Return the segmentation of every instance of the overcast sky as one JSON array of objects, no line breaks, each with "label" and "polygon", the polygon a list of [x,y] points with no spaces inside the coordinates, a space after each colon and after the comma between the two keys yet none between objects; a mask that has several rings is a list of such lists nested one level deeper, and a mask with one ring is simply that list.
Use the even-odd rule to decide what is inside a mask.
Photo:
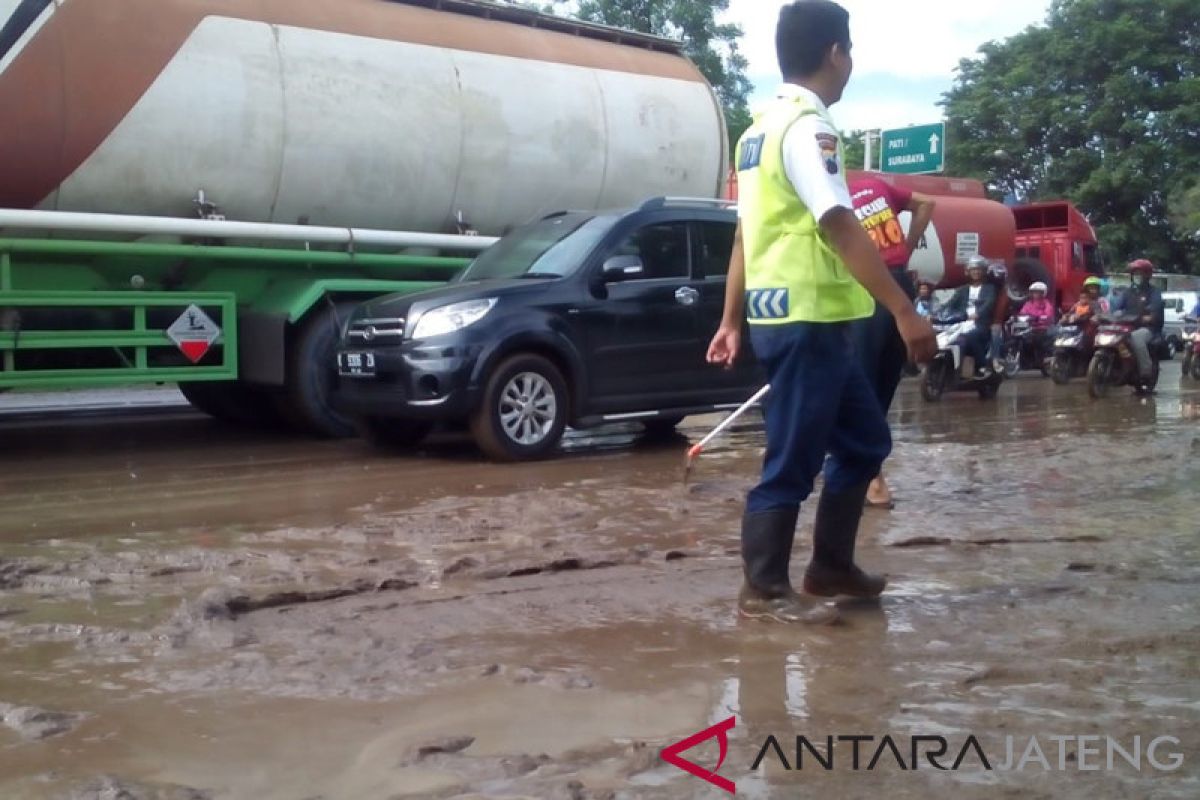
[{"label": "overcast sky", "polygon": [[[913,2],[888,2],[884,0],[840,0],[850,13],[855,71],[844,99],[831,110],[842,130],[897,127],[941,121],[942,109],[935,105],[952,84],[958,60],[972,55],[986,41],[1003,39],[1044,20],[1050,0],[917,0]],[[750,63],[749,76],[757,88],[751,105],[771,97],[780,82],[774,44],[775,26],[783,0],[731,0],[727,20],[740,24],[744,32],[742,48]]]}]

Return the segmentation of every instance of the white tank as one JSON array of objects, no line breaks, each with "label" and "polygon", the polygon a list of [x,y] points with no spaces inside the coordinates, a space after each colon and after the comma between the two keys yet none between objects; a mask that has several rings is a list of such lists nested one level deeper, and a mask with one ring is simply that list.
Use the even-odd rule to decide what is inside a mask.
[{"label": "white tank", "polygon": [[727,161],[726,130],[715,94],[692,63],[666,42],[470,0],[440,0],[440,11],[414,0],[0,0],[0,207],[194,217],[193,200],[201,189],[229,219],[442,232],[453,230],[457,214],[483,235],[495,235],[553,210],[618,206],[659,194],[720,197]]}]

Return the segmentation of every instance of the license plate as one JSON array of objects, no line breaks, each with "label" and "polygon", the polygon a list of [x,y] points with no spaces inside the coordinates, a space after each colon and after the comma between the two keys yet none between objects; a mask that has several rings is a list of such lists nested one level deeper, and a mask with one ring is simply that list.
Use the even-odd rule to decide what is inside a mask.
[{"label": "license plate", "polygon": [[344,352],[339,354],[339,374],[347,376],[373,376],[375,372],[375,363],[374,354],[369,352],[363,353]]}]

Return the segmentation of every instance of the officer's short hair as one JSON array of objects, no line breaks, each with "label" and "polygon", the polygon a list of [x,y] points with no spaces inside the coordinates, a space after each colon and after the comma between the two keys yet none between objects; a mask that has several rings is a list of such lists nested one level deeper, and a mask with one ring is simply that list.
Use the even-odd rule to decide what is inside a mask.
[{"label": "officer's short hair", "polygon": [[826,54],[832,45],[838,44],[848,51],[850,46],[849,12],[831,0],[796,0],[781,8],[776,34],[776,46],[780,69],[784,78],[806,77],[815,73],[821,68]]}]

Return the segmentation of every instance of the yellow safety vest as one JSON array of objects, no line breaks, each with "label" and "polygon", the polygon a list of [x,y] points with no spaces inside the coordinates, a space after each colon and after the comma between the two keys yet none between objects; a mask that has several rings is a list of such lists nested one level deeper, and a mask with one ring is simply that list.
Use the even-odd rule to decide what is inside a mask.
[{"label": "yellow safety vest", "polygon": [[[782,142],[792,125],[806,115],[821,115],[804,97],[778,99],[759,116],[739,141],[737,149],[738,181],[745,259],[746,311],[749,324],[767,325],[800,322],[830,323],[865,318],[874,312],[874,299],[850,274],[845,265],[826,240],[813,213],[804,205],[786,174]],[[839,163],[844,164],[840,139],[835,147]]]}]

